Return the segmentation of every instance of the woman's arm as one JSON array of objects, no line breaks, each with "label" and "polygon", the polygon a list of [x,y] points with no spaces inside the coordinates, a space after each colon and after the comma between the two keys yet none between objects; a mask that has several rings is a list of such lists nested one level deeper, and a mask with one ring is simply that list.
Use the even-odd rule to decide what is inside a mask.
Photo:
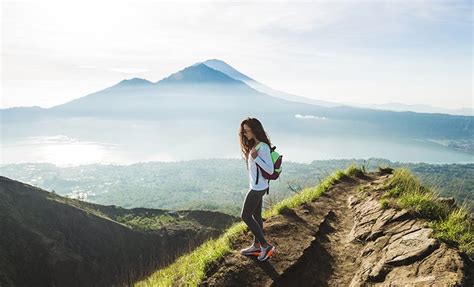
[{"label": "woman's arm", "polygon": [[273,163],[271,157],[269,146],[266,144],[262,144],[258,150],[258,154],[256,158],[255,157],[255,162],[263,169],[269,174],[273,174],[274,172],[274,168]]}]

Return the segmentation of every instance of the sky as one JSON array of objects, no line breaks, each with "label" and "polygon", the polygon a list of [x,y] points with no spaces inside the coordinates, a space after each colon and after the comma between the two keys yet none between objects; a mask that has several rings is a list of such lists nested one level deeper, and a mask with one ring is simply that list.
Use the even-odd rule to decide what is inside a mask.
[{"label": "sky", "polygon": [[473,84],[472,1],[353,1],[281,1],[277,2],[261,1],[240,2],[232,1],[207,2],[107,1],[56,2],[46,1],[37,2],[1,1],[1,108],[20,106],[52,107],[114,85],[124,79],[139,77],[155,82],[192,64],[210,59],[221,59],[251,78],[275,89],[310,98],[336,102],[350,102],[362,104],[379,104],[396,102],[408,104],[424,104],[447,108],[473,107]]}]

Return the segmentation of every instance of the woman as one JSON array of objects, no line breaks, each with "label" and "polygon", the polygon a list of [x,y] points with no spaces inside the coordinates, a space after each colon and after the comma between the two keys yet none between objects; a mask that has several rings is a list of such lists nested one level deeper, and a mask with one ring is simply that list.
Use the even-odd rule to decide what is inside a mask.
[{"label": "woman", "polygon": [[268,182],[261,174],[261,169],[265,170],[268,174],[274,173],[274,168],[270,152],[271,143],[260,121],[255,118],[248,117],[241,122],[239,135],[240,141],[240,147],[246,161],[249,174],[249,190],[244,201],[241,216],[254,236],[254,242],[252,246],[241,250],[241,254],[258,256],[258,260],[263,261],[269,258],[273,254],[275,247],[269,244],[266,240],[263,233],[263,223],[261,215],[262,211],[262,198],[269,187]]}]

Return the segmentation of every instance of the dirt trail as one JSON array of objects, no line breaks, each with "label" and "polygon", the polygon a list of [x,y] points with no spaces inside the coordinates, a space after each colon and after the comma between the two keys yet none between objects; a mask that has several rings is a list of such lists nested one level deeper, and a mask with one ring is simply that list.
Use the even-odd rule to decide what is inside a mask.
[{"label": "dirt trail", "polygon": [[426,221],[406,209],[383,208],[378,200],[385,191],[384,183],[393,175],[374,172],[360,177],[345,177],[328,189],[325,194],[313,201],[279,215],[270,218],[263,224],[267,240],[276,246],[276,251],[271,259],[261,263],[254,257],[245,257],[240,255],[239,250],[249,245],[252,240],[251,233],[245,234],[233,247],[234,251],[209,269],[206,280],[200,286],[387,286],[474,286],[474,262],[467,258],[456,249],[432,237],[432,230],[426,225]]},{"label": "dirt trail", "polygon": [[209,270],[207,279],[201,286],[348,286],[358,266],[357,261],[363,245],[357,242],[349,240],[349,235],[354,224],[354,216],[349,204],[349,198],[356,196],[358,184],[366,184],[382,177],[375,174],[370,174],[364,178],[344,178],[339,182],[333,185],[326,193],[316,200],[281,215],[276,216],[264,222],[264,229],[268,241],[276,246],[276,251],[271,259],[261,263],[253,257],[244,257],[239,254],[239,250],[249,245],[252,239],[251,233],[247,233],[235,246],[233,253],[229,255]]}]

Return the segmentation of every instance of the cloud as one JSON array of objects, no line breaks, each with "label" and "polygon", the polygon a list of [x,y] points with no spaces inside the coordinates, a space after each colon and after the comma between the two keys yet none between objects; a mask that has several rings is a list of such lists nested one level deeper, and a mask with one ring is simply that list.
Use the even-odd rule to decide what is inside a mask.
[{"label": "cloud", "polygon": [[326,117],[322,117],[311,115],[306,115],[296,114],[295,116],[296,118],[307,119],[314,119],[323,120],[327,120],[327,118]]}]

